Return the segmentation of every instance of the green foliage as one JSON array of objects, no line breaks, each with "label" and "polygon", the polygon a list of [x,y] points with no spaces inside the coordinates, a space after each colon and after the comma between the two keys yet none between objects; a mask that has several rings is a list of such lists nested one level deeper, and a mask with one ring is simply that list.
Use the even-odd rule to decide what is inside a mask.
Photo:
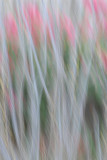
[{"label": "green foliage", "polygon": [[41,130],[44,135],[46,131],[46,129],[47,123],[49,119],[48,120],[49,116],[48,109],[48,105],[46,97],[45,92],[43,91],[41,99],[40,110],[40,120]]},{"label": "green foliage", "polygon": [[69,67],[70,58],[69,51],[69,45],[67,41],[64,41],[64,46],[63,57],[64,61],[65,71],[68,71]]},{"label": "green foliage", "polygon": [[28,132],[28,128],[30,120],[29,109],[29,98],[28,93],[27,82],[25,79],[23,89],[23,115],[24,121],[25,133],[27,137]]}]

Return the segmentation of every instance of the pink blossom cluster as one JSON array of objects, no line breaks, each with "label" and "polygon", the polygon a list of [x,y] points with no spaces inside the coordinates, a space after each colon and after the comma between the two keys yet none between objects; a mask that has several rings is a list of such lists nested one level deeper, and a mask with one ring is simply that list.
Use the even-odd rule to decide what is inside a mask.
[{"label": "pink blossom cluster", "polygon": [[[107,37],[107,1],[105,0],[81,0],[83,4],[84,8],[84,15],[81,22],[80,27],[81,35],[83,39],[88,39],[93,38],[95,26],[92,23],[92,18],[94,14],[95,16],[96,23],[95,23],[98,30],[98,40],[97,45],[101,46],[100,45],[99,39],[100,40],[102,35],[104,35],[106,39]],[[23,9],[26,20],[35,46],[38,47],[39,47],[39,43],[40,43],[42,39],[42,35],[45,22],[41,14],[38,6],[33,4],[27,4]],[[18,21],[16,24],[16,20],[13,14],[11,13],[10,13],[5,16],[4,22],[6,34],[7,41],[11,44],[12,49],[13,49],[16,56],[18,55],[18,36],[19,38],[18,32],[18,28],[17,23],[21,24]],[[75,28],[70,17],[64,14],[60,15],[59,13],[59,21],[57,25],[59,25],[59,30],[61,33],[61,37],[63,33],[66,34],[66,40],[71,43],[69,44],[75,46],[76,35]],[[49,22],[47,22],[46,26],[47,40],[48,38],[50,42],[51,41],[51,37],[50,28],[54,38],[54,21],[50,11],[49,14]],[[101,48],[101,59],[104,66],[105,71],[107,72],[107,55],[106,53],[107,51]],[[10,70],[14,69],[14,65],[12,61],[12,56],[11,58],[10,53],[8,53],[10,65]],[[26,27],[24,27],[25,29],[25,34],[26,32]],[[2,57],[0,53],[0,55],[0,60]],[[57,21],[57,17],[56,15],[56,19]]]}]

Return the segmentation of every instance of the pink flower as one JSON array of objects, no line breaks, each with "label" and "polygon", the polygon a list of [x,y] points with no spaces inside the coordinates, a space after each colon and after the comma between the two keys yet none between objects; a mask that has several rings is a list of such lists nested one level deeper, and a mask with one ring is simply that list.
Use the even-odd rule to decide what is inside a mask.
[{"label": "pink flower", "polygon": [[[54,25],[57,26],[59,30],[60,34],[60,36],[62,36],[61,23],[61,18],[60,14],[56,14],[54,18],[55,18],[55,24],[54,24],[54,20],[50,11],[48,11],[49,20],[49,24],[48,22],[46,26],[47,32],[47,37],[50,43],[51,37],[52,36],[55,41]],[[50,26],[49,27],[49,25],[50,25]],[[52,35],[51,36],[51,34],[52,34]]]},{"label": "pink flower", "polygon": [[8,39],[12,41],[17,40],[18,36],[18,34],[17,25],[13,15],[10,13],[7,15],[6,15],[4,23],[5,23],[5,27],[7,36]]},{"label": "pink flower", "polygon": [[[36,28],[37,26],[39,28],[40,26],[40,29],[43,24],[43,20],[40,14],[39,10],[37,6],[32,4],[28,4],[27,9],[26,7],[27,11],[26,9],[28,16],[29,20],[28,24],[30,22],[33,28],[34,27]],[[34,24],[35,26],[33,26]]]},{"label": "pink flower", "polygon": [[[84,18],[80,27],[81,27],[80,30],[81,28],[81,33],[82,33],[85,39],[93,39],[94,35],[94,29],[93,24],[91,20],[92,20],[89,14],[87,17],[87,14]],[[89,17],[88,18],[88,16],[89,16]]]},{"label": "pink flower", "polygon": [[[64,32],[65,32],[67,37],[70,42],[74,45],[75,41],[75,30],[72,22],[70,18],[65,15],[61,16],[59,13],[55,15],[55,21],[56,19],[55,24],[55,26],[56,24],[58,28],[60,33],[59,33],[62,38],[63,31]],[[50,42],[51,38],[51,33],[53,37],[55,40],[54,25],[54,21],[50,11],[48,12],[49,16],[49,24],[47,24],[47,36]],[[50,24],[50,29],[49,27]]]},{"label": "pink flower", "polygon": [[107,73],[107,57],[106,53],[102,53],[101,57],[104,67],[104,69]]},{"label": "pink flower", "polygon": [[99,18],[101,11],[102,13],[107,15],[107,1],[105,0],[83,0],[83,5],[84,3],[85,10],[91,13],[92,13],[92,7],[93,7],[96,14],[96,17]]},{"label": "pink flower", "polygon": [[65,15],[64,15],[62,20],[63,24],[62,26],[64,31],[66,32],[68,40],[74,45],[75,43],[75,29],[72,22],[70,18]]},{"label": "pink flower", "polygon": [[87,12],[92,12],[92,8],[91,5],[90,0],[83,0],[83,3],[85,7],[85,10],[89,11]]},{"label": "pink flower", "polygon": [[14,16],[10,13],[6,15],[4,19],[4,21],[6,33],[7,38],[6,36],[9,45],[11,45],[12,52],[13,51],[17,57],[18,52],[18,30],[16,22]]},{"label": "pink flower", "polygon": [[99,14],[100,6],[99,5],[99,1],[97,0],[93,0],[93,4],[95,12],[98,17]]},{"label": "pink flower", "polygon": [[[92,13],[92,10],[94,7],[95,12],[98,16],[99,12],[99,0],[83,0],[84,6],[85,6],[85,10],[86,10],[91,13]],[[93,7],[93,8],[92,8],[92,7]]]},{"label": "pink flower", "polygon": [[107,14],[107,1],[105,0],[99,0],[99,5],[101,10],[105,17]]},{"label": "pink flower", "polygon": [[27,22],[31,33],[34,41],[35,45],[37,45],[40,38],[40,33],[42,33],[43,29],[42,31],[43,24],[43,20],[38,8],[37,5],[31,4],[32,3],[28,4],[26,5],[28,6],[24,7],[24,11]]}]

